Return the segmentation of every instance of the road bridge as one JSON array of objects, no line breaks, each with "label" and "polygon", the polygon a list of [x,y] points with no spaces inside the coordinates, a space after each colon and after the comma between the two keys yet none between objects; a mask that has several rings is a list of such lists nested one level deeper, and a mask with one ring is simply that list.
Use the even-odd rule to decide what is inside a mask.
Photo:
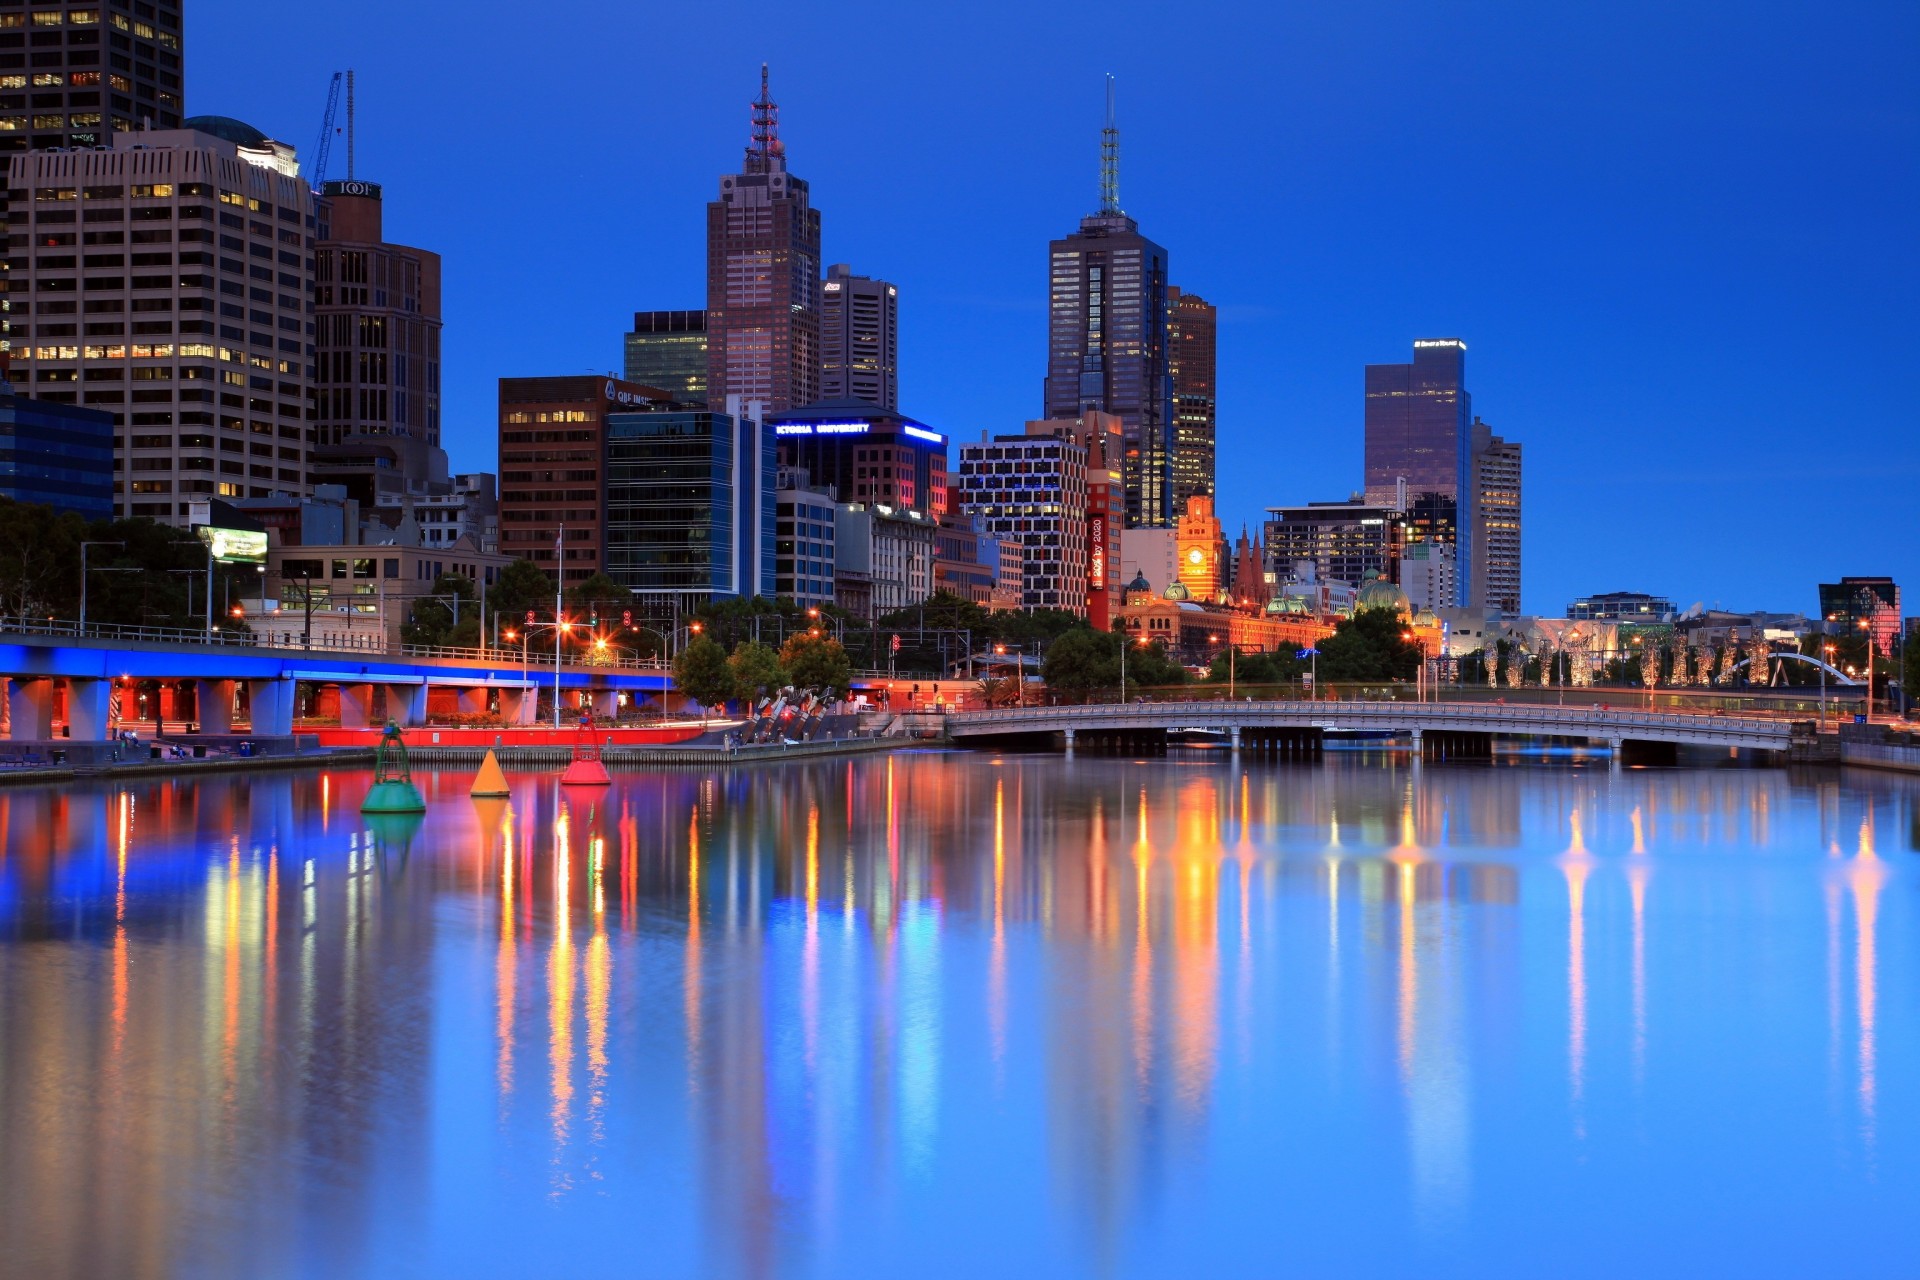
[{"label": "road bridge", "polygon": [[56,690],[63,691],[70,739],[102,741],[111,735],[114,683],[150,680],[193,683],[200,730],[209,734],[230,733],[237,689],[244,686],[253,735],[272,737],[292,734],[297,683],[338,690],[342,727],[365,727],[373,721],[373,688],[385,687],[388,717],[405,726],[425,723],[430,689],[451,689],[461,712],[480,712],[495,706],[508,723],[532,724],[538,688],[584,693],[597,714],[612,719],[622,692],[634,699],[663,696],[671,683],[665,670],[564,663],[556,676],[553,666],[522,665],[520,651],[448,651],[443,655],[296,649],[239,643],[193,643],[37,634],[0,625],[0,677],[9,739],[44,740],[52,738]]},{"label": "road bridge", "polygon": [[1377,701],[1248,701],[1210,700],[1003,708],[951,714],[946,719],[948,733],[957,743],[987,745],[1058,736],[1070,750],[1078,743],[1165,737],[1169,731],[1200,729],[1225,733],[1232,746],[1315,753],[1327,734],[1383,734],[1406,737],[1427,752],[1473,754],[1497,737],[1557,739],[1607,744],[1618,753],[1628,742],[1784,752],[1813,736],[1813,723],[1717,713],[1645,712],[1609,707]]}]

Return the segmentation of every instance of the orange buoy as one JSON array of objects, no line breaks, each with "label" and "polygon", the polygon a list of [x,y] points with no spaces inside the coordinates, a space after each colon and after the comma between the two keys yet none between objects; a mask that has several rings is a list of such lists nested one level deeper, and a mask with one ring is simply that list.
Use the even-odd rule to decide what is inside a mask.
[{"label": "orange buoy", "polygon": [[470,796],[474,798],[501,798],[510,796],[510,790],[494,751],[489,748],[470,790]]},{"label": "orange buoy", "polygon": [[587,786],[611,785],[611,778],[600,757],[599,747],[594,740],[594,728],[591,710],[584,711],[577,729],[572,759],[560,778],[561,784]]}]

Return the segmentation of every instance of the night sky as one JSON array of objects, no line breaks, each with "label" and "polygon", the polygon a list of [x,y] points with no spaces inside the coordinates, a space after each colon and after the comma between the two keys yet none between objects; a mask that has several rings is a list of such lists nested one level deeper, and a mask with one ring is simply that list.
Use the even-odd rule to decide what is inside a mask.
[{"label": "night sky", "polygon": [[[1626,588],[1735,609],[1815,610],[1815,583],[1845,573],[1893,573],[1920,613],[1920,444],[1915,405],[1920,246],[1920,5],[1843,3],[856,5],[335,1],[325,6],[188,0],[188,111],[238,116],[310,154],[333,69],[359,72],[358,177],[385,184],[388,237],[445,256],[444,439],[455,469],[494,470],[496,377],[617,370],[633,310],[704,306],[704,205],[740,160],[761,60],[769,61],[790,161],[823,213],[825,257],[901,286],[903,409],[964,441],[1038,416],[1044,363],[1046,245],[1095,208],[1104,72],[1119,76],[1123,207],[1170,252],[1173,282],[1219,304],[1220,500],[1231,533],[1275,503],[1341,499],[1360,484],[1363,364],[1408,360],[1415,337],[1463,337],[1475,412],[1526,448],[1525,609],[1555,615],[1577,594]],[[328,176],[346,176],[341,138]]]}]

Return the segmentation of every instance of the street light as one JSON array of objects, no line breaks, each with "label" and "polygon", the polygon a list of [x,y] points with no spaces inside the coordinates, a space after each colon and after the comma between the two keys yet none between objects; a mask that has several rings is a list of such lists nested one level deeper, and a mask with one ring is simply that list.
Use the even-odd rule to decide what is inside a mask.
[{"label": "street light", "polygon": [[1831,659],[1835,652],[1835,646],[1828,642],[1823,648],[1823,654],[1825,661],[1820,664],[1821,702],[1820,725],[1823,733],[1825,728],[1827,719],[1827,666],[1831,663]]},{"label": "street light", "polygon": [[1873,715],[1873,686],[1875,647],[1871,618],[1856,619],[1856,625],[1865,631],[1865,662],[1867,682],[1866,702],[1865,706],[1867,722],[1871,724]]}]

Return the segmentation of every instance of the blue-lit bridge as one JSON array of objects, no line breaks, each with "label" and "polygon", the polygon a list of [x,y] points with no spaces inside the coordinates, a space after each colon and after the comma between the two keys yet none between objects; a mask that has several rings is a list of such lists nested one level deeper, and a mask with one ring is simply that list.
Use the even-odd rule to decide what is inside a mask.
[{"label": "blue-lit bridge", "polygon": [[1700,712],[1642,712],[1613,707],[1381,701],[1248,701],[1214,700],[1004,708],[951,714],[945,718],[946,731],[957,743],[986,745],[1057,740],[1067,745],[1151,745],[1171,732],[1196,729],[1224,733],[1233,747],[1281,753],[1316,753],[1328,734],[1376,734],[1406,737],[1431,754],[1478,754],[1495,738],[1553,739],[1606,745],[1618,752],[1629,743],[1784,752],[1815,740],[1812,721]]},{"label": "blue-lit bridge", "polygon": [[0,623],[0,684],[4,684],[7,738],[17,741],[49,740],[53,735],[56,688],[64,689],[68,741],[105,740],[113,732],[113,683],[135,681],[193,682],[197,720],[203,734],[229,733],[237,688],[244,685],[252,735],[279,738],[293,733],[296,684],[338,689],[341,726],[362,728],[374,722],[373,689],[385,688],[387,716],[406,726],[425,723],[430,689],[451,689],[463,713],[496,708],[508,723],[533,723],[538,688],[585,695],[598,714],[611,717],[622,692],[634,700],[663,697],[671,682],[664,668],[563,663],[558,672],[535,657],[525,665],[520,650],[474,650],[305,648],[193,633],[177,636],[152,630],[94,628],[83,636],[58,625]]}]

